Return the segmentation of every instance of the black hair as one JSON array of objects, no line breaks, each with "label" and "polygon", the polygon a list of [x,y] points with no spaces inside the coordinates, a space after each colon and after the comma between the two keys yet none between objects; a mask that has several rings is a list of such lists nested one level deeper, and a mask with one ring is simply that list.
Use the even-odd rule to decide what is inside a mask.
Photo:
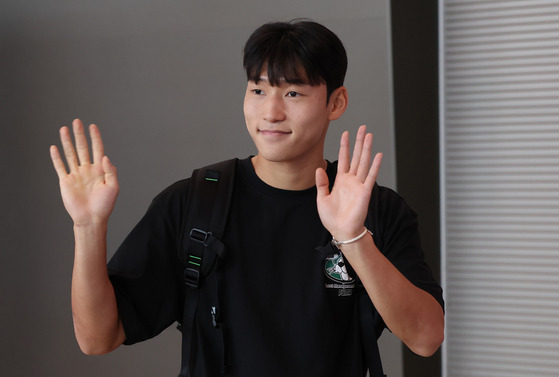
[{"label": "black hair", "polygon": [[347,55],[341,40],[331,31],[322,25],[306,19],[298,19],[288,22],[274,22],[265,24],[254,31],[246,43],[244,50],[243,66],[246,72],[248,81],[259,82],[263,68],[267,69],[268,82],[274,86],[278,86],[283,80],[290,84],[306,84],[314,86],[322,84],[326,84],[328,101],[332,92],[343,85],[347,67]]}]

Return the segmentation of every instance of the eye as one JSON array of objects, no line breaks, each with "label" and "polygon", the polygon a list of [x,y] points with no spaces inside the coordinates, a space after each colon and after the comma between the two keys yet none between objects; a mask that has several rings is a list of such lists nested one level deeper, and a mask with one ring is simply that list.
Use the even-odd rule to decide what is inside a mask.
[{"label": "eye", "polygon": [[295,98],[296,97],[300,96],[300,93],[299,93],[295,91],[291,91],[287,93],[287,97]]},{"label": "eye", "polygon": [[257,95],[259,95],[263,94],[263,91],[260,89],[252,89],[252,92]]}]

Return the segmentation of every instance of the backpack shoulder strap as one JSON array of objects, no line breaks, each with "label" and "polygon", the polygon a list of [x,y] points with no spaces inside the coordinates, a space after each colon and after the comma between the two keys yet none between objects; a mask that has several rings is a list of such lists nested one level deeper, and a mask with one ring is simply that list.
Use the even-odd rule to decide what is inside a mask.
[{"label": "backpack shoulder strap", "polygon": [[234,186],[235,169],[238,159],[231,159],[195,170],[191,178],[191,186],[186,208],[181,251],[181,257],[185,262],[184,281],[187,286],[184,303],[183,320],[179,327],[183,334],[181,376],[191,376],[194,359],[194,350],[196,346],[196,340],[195,321],[200,290],[202,285],[210,296],[211,310],[207,315],[211,315],[213,327],[218,330],[216,334],[220,339],[222,346],[222,368],[226,370],[229,364],[229,358],[223,322],[220,318],[219,301],[219,288],[216,270],[225,252],[225,247],[221,240],[224,233]]},{"label": "backpack shoulder strap", "polygon": [[[358,290],[358,302],[361,330],[361,336],[366,359],[371,377],[386,377],[383,371],[378,342],[377,325],[382,320],[378,312],[374,307],[365,289],[363,288]],[[377,204],[378,202],[378,195],[379,189],[376,183],[371,196],[371,200],[373,211],[372,216],[367,217],[366,225],[368,229],[372,230],[375,244],[379,245],[380,234],[379,233]]]},{"label": "backpack shoulder strap", "polygon": [[187,205],[181,252],[187,266],[185,273],[185,284],[194,287],[198,286],[200,274],[207,274],[213,266],[212,261],[203,261],[205,248],[212,242],[221,239],[224,232],[233,191],[235,170],[238,159],[232,159],[198,169],[193,172],[191,179],[191,186]]}]

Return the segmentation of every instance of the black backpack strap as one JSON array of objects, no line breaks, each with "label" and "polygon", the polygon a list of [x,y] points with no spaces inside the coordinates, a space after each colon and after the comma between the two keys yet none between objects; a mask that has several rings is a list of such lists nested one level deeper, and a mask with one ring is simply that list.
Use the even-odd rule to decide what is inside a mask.
[{"label": "black backpack strap", "polygon": [[217,270],[225,252],[225,247],[221,240],[223,236],[228,214],[234,186],[234,176],[237,159],[232,159],[202,168],[194,171],[191,178],[191,185],[187,207],[182,249],[181,251],[186,264],[184,275],[185,282],[187,286],[184,304],[183,322],[179,325],[183,335],[181,376],[191,376],[194,359],[194,353],[197,342],[196,335],[196,315],[200,290],[204,289],[204,294],[208,294],[211,305],[210,316],[223,350],[223,368],[225,372],[229,365],[229,353],[227,347],[225,326],[220,316],[220,308],[219,285]]},{"label": "black backpack strap", "polygon": [[[381,334],[377,334],[378,323],[382,323],[382,319],[372,303],[364,287],[358,290],[358,301],[361,329],[361,336],[366,360],[368,365],[370,377],[386,377],[383,371],[381,359],[378,344],[378,338]],[[377,185],[375,184],[371,197],[371,201],[373,210],[372,219],[367,218],[366,225],[368,229],[372,231],[375,244],[380,247],[378,242],[379,238],[378,213],[377,207],[379,190]]]},{"label": "black backpack strap", "polygon": [[237,159],[231,159],[193,171],[191,179],[191,187],[187,207],[182,252],[187,264],[185,271],[185,284],[191,287],[198,287],[200,276],[208,273],[213,267],[213,259],[204,261],[204,252],[210,245],[214,248],[215,241],[219,244],[224,232],[234,185],[234,176]]},{"label": "black backpack strap", "polygon": [[375,318],[379,315],[369,298],[366,290],[363,288],[358,291],[358,301],[361,329],[361,337],[367,363],[369,370],[370,377],[386,377],[383,371],[375,326],[375,322],[380,318]]}]

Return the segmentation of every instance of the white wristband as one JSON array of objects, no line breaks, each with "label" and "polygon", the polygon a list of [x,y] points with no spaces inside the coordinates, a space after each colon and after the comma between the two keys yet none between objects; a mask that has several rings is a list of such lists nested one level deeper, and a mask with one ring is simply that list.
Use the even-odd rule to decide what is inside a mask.
[{"label": "white wristband", "polygon": [[365,236],[368,232],[372,237],[373,233],[371,231],[366,228],[365,229],[360,235],[359,235],[349,240],[343,241],[339,241],[332,237],[332,242],[331,240],[332,245],[333,245],[339,249],[341,245],[348,244],[355,242],[359,240]]}]

